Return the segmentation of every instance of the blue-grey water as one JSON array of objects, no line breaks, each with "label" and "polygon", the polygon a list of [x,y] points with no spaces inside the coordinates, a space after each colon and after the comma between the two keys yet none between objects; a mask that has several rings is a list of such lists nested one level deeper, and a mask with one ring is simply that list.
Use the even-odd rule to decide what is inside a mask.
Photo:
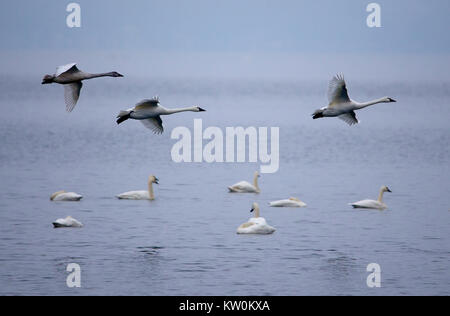
[{"label": "blue-grey water", "polygon": [[[357,101],[389,95],[399,103],[377,105],[357,113],[362,124],[350,127],[338,119],[311,120],[310,113],[326,104],[326,81],[305,82],[292,80],[235,80],[133,78],[93,80],[85,83],[78,105],[72,114],[65,113],[63,87],[55,85],[40,86],[40,78],[0,77],[0,108],[2,113],[0,159],[0,295],[89,295],[450,295],[449,257],[450,253],[450,83],[394,82],[358,82],[357,77],[349,86],[349,92]],[[280,170],[274,174],[263,174],[260,179],[261,195],[235,195],[227,193],[227,186],[241,180],[251,180],[258,164],[196,163],[173,163],[169,152],[175,142],[169,134],[178,125],[193,130],[193,118],[202,118],[204,128],[210,126],[280,126]],[[156,94],[167,107],[199,105],[208,112],[183,114],[164,117],[165,134],[154,135],[137,121],[128,121],[119,126],[114,122],[117,111]],[[251,216],[249,210],[254,200],[261,204],[261,215],[278,230],[272,235],[236,235],[236,228]],[[114,196],[124,191],[146,189],[148,174],[155,174],[161,182],[155,189],[156,201],[119,201]],[[381,185],[388,185],[393,193],[385,194],[386,212],[352,210],[347,203],[366,198],[377,198]],[[303,209],[276,209],[267,207],[268,201],[296,196],[309,205]],[[80,203],[50,202],[49,195],[58,190],[75,191],[85,196]],[[368,263],[378,263],[381,268],[381,288],[369,288],[366,283]],[[68,288],[66,267],[71,262],[81,266],[81,288]],[[52,221],[70,215],[84,223],[82,229],[52,229]]]}]

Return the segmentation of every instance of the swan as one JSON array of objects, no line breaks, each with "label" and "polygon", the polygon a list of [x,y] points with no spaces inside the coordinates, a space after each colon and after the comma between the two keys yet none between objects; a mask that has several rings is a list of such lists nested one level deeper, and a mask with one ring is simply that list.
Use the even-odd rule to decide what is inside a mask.
[{"label": "swan", "polygon": [[271,234],[277,230],[273,227],[269,226],[264,218],[260,216],[260,209],[258,203],[253,203],[252,208],[249,212],[254,212],[254,217],[249,219],[249,221],[239,226],[237,230],[237,234]]},{"label": "swan", "polygon": [[354,207],[352,208],[359,208],[372,209],[385,210],[387,207],[387,205],[383,203],[383,196],[384,192],[393,192],[386,186],[382,186],[384,187],[381,187],[379,195],[378,200],[368,200],[370,199],[360,201],[353,203],[348,204],[352,206]]},{"label": "swan", "polygon": [[50,200],[53,201],[80,201],[82,198],[82,196],[78,194],[73,192],[59,191],[54,193],[50,196]]},{"label": "swan", "polygon": [[254,174],[254,176],[253,185],[246,181],[242,181],[235,184],[229,187],[228,188],[230,193],[261,193],[260,189],[258,185],[258,178],[261,176],[257,170]]},{"label": "swan", "polygon": [[345,81],[343,75],[336,75],[329,83],[328,93],[329,105],[326,107],[316,110],[312,115],[314,119],[325,117],[337,117],[350,125],[358,124],[359,122],[354,111],[359,110],[372,105],[380,103],[389,103],[397,101],[389,97],[385,97],[375,100],[363,103],[360,103],[350,99],[348,94]]},{"label": "swan", "polygon": [[117,195],[118,200],[119,199],[138,200],[155,200],[152,183],[159,184],[159,180],[154,176],[150,174],[148,181],[148,190],[136,191],[131,191],[127,192]]},{"label": "swan", "polygon": [[67,217],[63,219],[64,218],[61,218],[56,220],[52,223],[54,227],[55,228],[72,227],[79,228],[83,227],[83,224],[70,216]]},{"label": "swan", "polygon": [[136,104],[134,108],[129,109],[120,111],[117,117],[117,124],[120,124],[126,120],[131,119],[140,120],[144,126],[152,130],[156,134],[162,134],[164,130],[162,123],[161,115],[170,115],[176,113],[189,111],[194,112],[201,112],[205,111],[205,110],[197,106],[183,108],[169,109],[161,106],[158,96],[151,99],[146,99]]},{"label": "swan", "polygon": [[296,198],[292,197],[291,198],[283,200],[274,201],[269,203],[270,206],[273,207],[306,207],[307,205],[307,204]]},{"label": "swan", "polygon": [[56,73],[53,75],[45,75],[43,79],[42,84],[47,84],[56,83],[64,85],[64,93],[66,108],[67,112],[71,112],[74,108],[79,98],[82,85],[82,80],[84,80],[101,77],[122,77],[124,76],[115,71],[106,73],[92,74],[84,72],[79,70],[76,63],[72,63],[57,67]]}]

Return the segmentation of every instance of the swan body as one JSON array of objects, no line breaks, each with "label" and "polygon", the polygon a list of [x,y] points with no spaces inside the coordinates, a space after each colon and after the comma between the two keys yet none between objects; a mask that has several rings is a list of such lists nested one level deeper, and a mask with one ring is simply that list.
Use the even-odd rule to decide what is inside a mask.
[{"label": "swan body", "polygon": [[388,207],[387,206],[383,201],[383,196],[384,192],[392,192],[387,186],[383,186],[380,191],[378,200],[372,200],[368,199],[359,201],[354,203],[353,203],[348,204],[354,207],[352,208],[372,209],[384,210]]},{"label": "swan body", "polygon": [[64,85],[66,109],[69,113],[73,110],[79,98],[81,89],[83,85],[81,81],[85,80],[102,77],[122,77],[124,76],[114,71],[113,72],[94,74],[84,72],[78,69],[76,63],[69,64],[57,67],[56,73],[53,75],[45,75],[43,79],[42,84],[47,84],[56,83]]},{"label": "swan body", "polygon": [[266,220],[262,217],[260,217],[260,211],[258,203],[254,203],[250,212],[254,212],[254,217],[249,219],[249,221],[239,226],[237,230],[237,234],[271,234],[277,230],[275,228],[267,224]]},{"label": "swan body", "polygon": [[259,172],[255,172],[254,176],[253,185],[246,181],[242,181],[235,184],[229,187],[228,188],[230,193],[261,193],[260,189],[258,185],[258,178],[260,177]]},{"label": "swan body", "polygon": [[68,216],[68,217],[55,220],[53,223],[54,228],[59,228],[70,227],[79,228],[83,227],[83,224],[70,216]]},{"label": "swan body", "polygon": [[156,134],[162,134],[164,130],[161,115],[169,115],[177,113],[189,111],[192,112],[201,112],[205,111],[205,110],[197,106],[173,109],[168,109],[160,105],[159,98],[155,97],[156,98],[142,100],[141,102],[137,103],[135,107],[127,110],[123,110],[118,114],[116,123],[119,124],[129,119],[139,120],[146,127],[152,130]]},{"label": "swan body", "polygon": [[308,205],[296,198],[289,198],[289,199],[274,201],[269,203],[270,206],[273,207],[305,207]]},{"label": "swan body", "polygon": [[353,125],[359,123],[355,113],[356,110],[359,110],[372,105],[380,103],[387,103],[396,102],[395,100],[389,97],[385,97],[364,103],[360,103],[350,99],[347,92],[346,83],[342,75],[336,75],[329,83],[328,93],[329,105],[315,111],[312,115],[314,120],[315,119],[326,117],[337,117],[350,125]]},{"label": "swan body", "polygon": [[125,192],[118,195],[117,196],[118,199],[137,200],[153,200],[155,199],[152,183],[159,184],[159,180],[154,176],[152,174],[149,178],[148,183],[148,190],[134,191]]},{"label": "swan body", "polygon": [[53,193],[50,198],[51,201],[80,201],[82,198],[82,196],[76,193],[72,192],[59,191],[54,193]]}]

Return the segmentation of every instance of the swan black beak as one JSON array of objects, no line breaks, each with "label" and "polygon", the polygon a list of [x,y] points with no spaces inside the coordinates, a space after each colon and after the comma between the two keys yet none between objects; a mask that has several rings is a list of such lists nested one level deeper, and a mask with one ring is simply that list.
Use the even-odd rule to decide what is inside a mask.
[{"label": "swan black beak", "polygon": [[387,192],[393,193],[392,192],[389,188],[388,189],[387,187]]},{"label": "swan black beak", "polygon": [[118,77],[124,77],[122,74],[118,73]]},{"label": "swan black beak", "polygon": [[199,112],[202,112],[207,110],[203,110],[205,109],[199,107]]},{"label": "swan black beak", "polygon": [[395,99],[389,98],[389,101],[392,102],[397,102]]},{"label": "swan black beak", "polygon": [[159,184],[159,179],[155,178],[155,184]]},{"label": "swan black beak", "polygon": [[249,211],[252,212],[254,211],[254,208],[253,208]]}]

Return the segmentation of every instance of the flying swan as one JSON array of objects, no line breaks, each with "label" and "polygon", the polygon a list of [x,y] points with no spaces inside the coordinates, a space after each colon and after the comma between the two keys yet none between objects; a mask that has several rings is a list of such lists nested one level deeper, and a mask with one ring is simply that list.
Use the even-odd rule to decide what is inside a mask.
[{"label": "flying swan", "polygon": [[52,223],[55,229],[56,228],[61,228],[70,227],[79,228],[83,227],[83,224],[70,216],[67,217],[63,219],[61,218],[56,220]]},{"label": "flying swan", "polygon": [[76,63],[72,63],[66,65],[57,67],[56,73],[53,75],[45,75],[43,79],[42,84],[47,84],[56,83],[64,85],[64,93],[66,108],[67,112],[71,112],[74,108],[79,98],[81,89],[83,85],[82,82],[84,80],[101,77],[124,77],[117,72],[110,72],[106,73],[92,74],[81,71],[77,68]]},{"label": "flying swan", "polygon": [[264,218],[260,216],[260,209],[258,203],[253,203],[252,208],[249,212],[254,212],[254,217],[249,219],[249,221],[239,226],[237,230],[237,234],[271,234],[277,230],[273,227],[269,226]]},{"label": "flying swan", "polygon": [[375,100],[363,103],[360,103],[350,99],[348,94],[345,81],[343,75],[337,75],[329,82],[328,94],[329,104],[328,106],[315,111],[312,115],[314,119],[325,117],[337,117],[350,125],[358,124],[359,122],[354,111],[359,110],[372,105],[380,103],[387,103],[396,102],[395,100],[389,97],[385,97]]},{"label": "flying swan", "polygon": [[82,196],[78,194],[73,192],[59,191],[54,193],[50,196],[50,200],[53,201],[79,201],[83,198]]},{"label": "flying swan", "polygon": [[159,180],[154,176],[150,174],[148,181],[148,190],[136,191],[131,191],[127,192],[117,195],[118,200],[119,199],[138,200],[153,200],[155,199],[152,183],[159,184]]},{"label": "flying swan", "polygon": [[307,204],[296,198],[292,197],[291,198],[283,200],[274,201],[269,203],[270,206],[273,207],[306,207],[307,205]]},{"label": "flying swan", "polygon": [[120,111],[117,117],[117,124],[120,124],[126,120],[131,119],[140,120],[144,126],[152,130],[156,134],[162,134],[164,130],[162,122],[161,115],[170,115],[176,113],[189,111],[194,112],[201,112],[205,111],[205,110],[197,106],[183,108],[169,109],[161,106],[158,96],[151,99],[146,99],[136,104],[134,108],[129,109]]},{"label": "flying swan", "polygon": [[258,171],[257,170],[254,174],[253,185],[246,181],[242,181],[235,184],[229,187],[228,188],[230,193],[261,193],[260,189],[258,185],[258,179],[260,176]]},{"label": "flying swan", "polygon": [[375,209],[381,210],[385,210],[387,207],[387,205],[383,203],[383,196],[384,192],[392,192],[387,186],[383,186],[380,191],[379,195],[378,200],[371,200],[369,199],[360,201],[353,203],[348,204],[354,207],[353,208]]}]

